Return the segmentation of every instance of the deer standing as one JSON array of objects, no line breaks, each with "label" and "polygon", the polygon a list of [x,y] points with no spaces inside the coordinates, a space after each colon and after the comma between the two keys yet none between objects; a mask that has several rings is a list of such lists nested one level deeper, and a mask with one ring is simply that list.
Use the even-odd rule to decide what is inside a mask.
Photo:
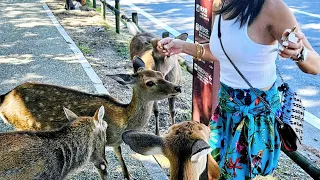
[{"label": "deer standing", "polygon": [[176,85],[164,79],[162,73],[151,70],[145,70],[143,61],[137,56],[133,62],[137,72],[133,74],[125,74],[109,75],[119,83],[123,85],[132,85],[132,101],[128,104],[121,103],[110,95],[100,95],[87,93],[54,85],[31,83],[26,83],[16,87],[5,95],[0,96],[0,116],[6,121],[11,124],[17,129],[30,130],[53,129],[61,127],[67,120],[64,115],[63,111],[60,110],[63,106],[68,108],[79,115],[86,115],[94,114],[95,110],[98,106],[104,105],[106,113],[103,119],[108,123],[108,128],[106,132],[107,136],[107,146],[112,146],[114,151],[120,162],[125,178],[129,178],[128,170],[123,160],[120,145],[122,143],[121,134],[126,130],[143,128],[147,123],[151,115],[153,101],[178,96],[181,92],[181,86]]},{"label": "deer standing", "polygon": [[103,106],[98,109],[93,117],[79,117],[71,111],[67,109],[63,109],[69,122],[65,123],[64,126],[58,129],[49,131],[20,131],[5,133],[0,133],[0,160],[0,175],[1,179],[13,179],[17,180],[22,179],[42,179],[51,180],[62,179],[72,172],[91,162],[93,163],[98,170],[101,179],[107,180],[106,162],[105,157],[106,133],[107,123],[101,119],[105,114]]},{"label": "deer standing", "polygon": [[[157,42],[161,39],[157,35],[147,32],[139,33],[141,32],[136,32],[130,43],[130,59],[134,59],[135,56],[139,56],[144,62],[146,66],[146,69],[160,71],[165,77],[165,79],[176,84],[181,84],[181,68],[178,61],[178,55],[168,56],[164,56],[158,52],[157,48]],[[171,97],[168,99],[171,122],[173,125],[175,122],[175,103],[176,97]],[[159,135],[159,112],[158,103],[156,100],[153,105],[154,107],[154,112],[156,125],[155,126],[156,135]],[[184,33],[176,37],[176,39],[186,40],[189,34]]]},{"label": "deer standing", "polygon": [[169,128],[168,132],[163,138],[155,135],[131,130],[132,131],[127,131],[122,134],[122,138],[125,143],[129,145],[132,150],[143,155],[147,155],[162,154],[168,158],[170,162],[170,180],[192,180],[217,179],[221,173],[217,163],[210,154],[212,150],[208,143],[209,139],[210,129],[203,124],[193,121],[186,121],[174,125]]}]

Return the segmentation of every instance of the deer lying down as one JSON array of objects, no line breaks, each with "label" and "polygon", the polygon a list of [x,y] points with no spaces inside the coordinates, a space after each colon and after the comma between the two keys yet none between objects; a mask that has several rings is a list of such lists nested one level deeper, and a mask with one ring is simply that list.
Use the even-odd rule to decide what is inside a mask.
[{"label": "deer lying down", "polygon": [[120,74],[109,76],[116,80],[120,84],[132,86],[132,100],[128,105],[120,102],[111,96],[107,95],[103,95],[91,94],[75,90],[53,85],[32,83],[26,83],[16,87],[5,95],[0,96],[0,115],[9,123],[13,125],[16,129],[25,130],[40,130],[53,129],[61,127],[67,122],[64,113],[60,109],[64,106],[70,109],[77,114],[81,116],[94,114],[95,110],[102,104],[105,108],[106,113],[103,119],[108,122],[107,137],[107,146],[112,146],[116,155],[120,162],[125,178],[130,178],[121,154],[120,144],[122,143],[121,134],[126,130],[143,128],[147,123],[151,115],[153,101],[178,96],[181,92],[181,87],[165,80],[160,72],[149,70],[144,70],[144,62],[137,56],[134,62],[138,72],[131,74]]},{"label": "deer lying down", "polygon": [[210,131],[208,127],[200,123],[192,121],[188,121],[173,125],[169,128],[168,132],[163,138],[155,135],[136,131],[125,131],[122,136],[124,142],[129,145],[132,150],[143,155],[147,155],[162,154],[168,158],[170,162],[170,180],[189,180],[208,179],[217,179],[220,174],[220,171],[217,163],[210,154],[212,150],[208,144],[209,136]]},{"label": "deer lying down", "polygon": [[[181,68],[178,61],[178,55],[168,56],[164,56],[157,51],[157,43],[160,39],[158,36],[152,33],[145,32],[143,33],[139,33],[135,35],[132,39],[130,43],[130,55],[131,59],[134,59],[134,56],[140,56],[146,65],[146,69],[160,71],[164,75],[166,80],[176,84],[181,84]],[[171,123],[174,124],[175,122],[175,102],[176,98],[174,97],[169,98],[169,107],[171,119]],[[156,126],[155,134],[159,135],[159,110],[157,100],[154,103],[154,111]],[[189,34],[184,33],[176,37],[178,39],[186,40]]]},{"label": "deer lying down", "polygon": [[50,131],[40,131],[36,132],[28,131],[13,132],[0,134],[0,160],[0,175],[1,179],[15,180],[30,179],[42,179],[51,180],[62,179],[68,175],[69,173],[78,169],[82,166],[90,162],[94,163],[95,167],[98,169],[101,179],[107,179],[106,163],[105,156],[105,144],[107,123],[102,120],[104,113],[103,105],[95,114],[94,117],[78,117],[71,111],[65,108],[64,110],[69,122],[59,129]]}]

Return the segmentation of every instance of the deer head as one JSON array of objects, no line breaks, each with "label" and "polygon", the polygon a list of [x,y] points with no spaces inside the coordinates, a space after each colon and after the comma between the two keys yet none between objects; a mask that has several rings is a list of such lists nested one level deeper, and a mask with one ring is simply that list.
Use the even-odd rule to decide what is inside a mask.
[{"label": "deer head", "polygon": [[[91,162],[93,162],[98,171],[100,175],[100,177],[107,177],[107,162],[105,158],[106,134],[106,130],[108,126],[106,121],[103,120],[103,119],[105,112],[104,106],[101,106],[95,113],[93,117],[93,122],[92,126],[93,134],[93,146],[92,153],[90,159]],[[74,113],[70,110],[64,107],[64,111],[66,116],[70,123],[71,122],[76,122],[76,121],[79,117]]]},{"label": "deer head", "polygon": [[[171,168],[170,177],[171,180],[176,180],[180,179],[191,180],[199,179],[200,175],[204,172],[207,162],[207,157],[211,156],[210,153],[212,150],[208,144],[210,129],[203,124],[192,121],[188,121],[173,125],[169,128],[168,132],[163,138],[155,135],[136,131],[125,131],[122,136],[124,142],[129,145],[132,150],[138,153],[145,155],[163,154],[165,156],[169,159]],[[208,163],[212,163],[214,165],[208,164],[209,177],[218,178],[220,171],[216,162],[211,157]]]},{"label": "deer head", "polygon": [[150,100],[160,100],[171,97],[175,97],[181,93],[181,86],[172,83],[164,79],[162,72],[151,70],[146,70],[145,65],[143,61],[139,56],[135,56],[133,60],[133,65],[135,69],[136,73],[132,74],[127,74],[107,75],[123,85],[129,85],[135,88],[137,93],[144,93],[139,97]]}]

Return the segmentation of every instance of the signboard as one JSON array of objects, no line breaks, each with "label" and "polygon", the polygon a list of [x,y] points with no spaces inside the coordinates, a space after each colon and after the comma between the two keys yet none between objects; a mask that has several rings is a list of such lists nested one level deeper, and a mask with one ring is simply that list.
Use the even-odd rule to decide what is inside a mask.
[{"label": "signboard", "polygon": [[[193,60],[193,81],[192,104],[192,118],[194,121],[198,121],[207,125],[210,119],[217,104],[217,94],[219,86],[219,67],[218,63],[214,63],[206,61],[201,61]],[[195,0],[195,13],[194,38],[197,42],[201,44],[208,43],[210,38],[211,32],[212,20],[213,22],[212,14],[212,10],[213,0]]]}]

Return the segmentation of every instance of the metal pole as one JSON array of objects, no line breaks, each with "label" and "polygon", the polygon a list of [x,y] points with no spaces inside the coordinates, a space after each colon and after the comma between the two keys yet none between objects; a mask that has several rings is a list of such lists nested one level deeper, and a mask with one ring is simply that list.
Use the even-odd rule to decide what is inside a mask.
[{"label": "metal pole", "polygon": [[281,150],[290,158],[299,166],[307,173],[312,177],[312,178],[317,179],[320,177],[320,168],[318,167],[312,162],[300,153],[298,151],[292,152],[287,151],[285,148],[281,147]]},{"label": "metal pole", "polygon": [[102,1],[101,2],[101,14],[104,20],[106,19],[106,4],[105,0],[104,0]]},{"label": "metal pole", "polygon": [[115,8],[119,11],[115,11],[116,21],[116,32],[119,33],[120,33],[120,5],[119,1],[121,0],[115,0]]},{"label": "metal pole", "polygon": [[137,12],[133,12],[132,15],[132,20],[137,26],[138,24],[138,16]]},{"label": "metal pole", "polygon": [[93,0],[93,8],[96,8],[96,0]]}]

